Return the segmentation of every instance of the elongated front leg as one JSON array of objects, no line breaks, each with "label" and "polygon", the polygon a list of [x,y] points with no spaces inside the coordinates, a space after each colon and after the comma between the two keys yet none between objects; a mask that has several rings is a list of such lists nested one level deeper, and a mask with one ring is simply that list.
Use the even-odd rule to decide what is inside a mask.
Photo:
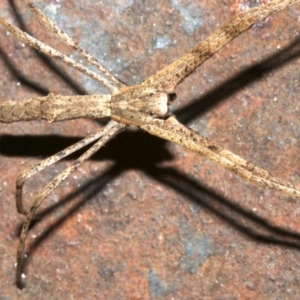
[{"label": "elongated front leg", "polygon": [[144,81],[144,84],[149,84],[160,83],[163,88],[167,91],[170,92],[174,91],[175,87],[209,58],[231,41],[242,33],[249,29],[254,24],[266,18],[272,14],[284,9],[289,6],[300,3],[300,0],[274,0],[266,4],[258,7],[251,8],[240,13],[198,45],[189,52],[174,62]]},{"label": "elongated front leg", "polygon": [[139,127],[152,134],[176,143],[194,151],[208,158],[241,177],[242,178],[259,186],[280,191],[292,196],[300,199],[300,189],[273,176],[268,172],[254,165],[228,150],[224,149],[200,135],[194,131],[186,127],[177,121],[173,116],[166,120],[166,121],[158,119],[154,120],[151,124],[146,124]]}]

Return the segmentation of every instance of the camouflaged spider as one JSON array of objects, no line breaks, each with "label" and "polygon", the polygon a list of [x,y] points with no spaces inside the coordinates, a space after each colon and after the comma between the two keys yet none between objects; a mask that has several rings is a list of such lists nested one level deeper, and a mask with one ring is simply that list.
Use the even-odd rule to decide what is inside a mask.
[{"label": "camouflaged spider", "polygon": [[[28,35],[1,18],[0,23],[8,29],[17,38],[44,53],[51,56],[84,73],[102,84],[110,91],[111,95],[62,96],[51,93],[44,97],[39,97],[18,101],[5,101],[0,103],[0,122],[6,123],[22,121],[39,120],[47,120],[51,122],[81,118],[94,118],[111,117],[111,121],[102,129],[98,132],[46,159],[21,173],[17,181],[16,203],[18,212],[26,216],[21,234],[17,252],[17,285],[22,288],[22,264],[25,242],[31,222],[37,209],[45,198],[65,179],[85,161],[113,137],[130,125],[134,125],[152,134],[181,145],[203,155],[246,180],[263,187],[278,190],[300,199],[300,190],[290,184],[284,182],[262,169],[257,167],[231,152],[226,150],[179,123],[169,110],[168,105],[170,101],[174,99],[174,90],[177,85],[193,72],[205,61],[229,42],[256,23],[274,13],[300,1],[273,1],[265,5],[247,10],[238,15],[189,52],[162,70],[153,75],[138,85],[129,87],[122,83],[102,66],[99,62],[84,50],[37,8],[30,1],[26,0],[28,7],[38,20],[46,26],[65,42],[72,47],[104,75],[99,75],[54,49]],[[22,189],[26,180],[33,175],[94,141],[95,144],[39,192],[29,210],[24,209],[22,201]]]}]

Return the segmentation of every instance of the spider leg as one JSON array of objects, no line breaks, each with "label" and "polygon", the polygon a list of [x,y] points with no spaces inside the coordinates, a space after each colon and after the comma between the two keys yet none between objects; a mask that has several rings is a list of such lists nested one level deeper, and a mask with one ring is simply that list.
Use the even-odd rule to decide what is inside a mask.
[{"label": "spider leg", "polygon": [[241,12],[232,19],[226,24],[220,28],[186,54],[178,59],[174,62],[150,77],[143,82],[143,84],[153,84],[158,82],[169,92],[174,91],[175,87],[189,75],[194,72],[197,68],[227,44],[242,33],[249,29],[254,23],[261,21],[274,13],[284,9],[289,6],[300,3],[300,0],[274,0],[266,4],[245,10]]},{"label": "spider leg", "polygon": [[112,92],[116,91],[116,88],[110,81],[85,67],[85,66],[77,62],[65,55],[51,47],[40,41],[34,38],[28,34],[22,31],[18,28],[11,24],[1,17],[0,18],[0,24],[7,28],[8,31],[18,39],[34,48],[43,53],[61,61],[62,61],[69,66],[74,68],[95,80],[102,84],[109,90]]},{"label": "spider leg", "polygon": [[112,74],[98,61],[90,54],[86,50],[82,49],[79,45],[60,28],[52,21],[39,9],[29,0],[24,0],[31,11],[37,18],[38,20],[54,33],[63,41],[74,49],[78,51],[78,53],[94,66],[104,75],[111,81],[111,85],[115,85],[115,92],[117,92],[121,87],[125,86]]},{"label": "spider leg", "polygon": [[22,172],[18,177],[16,183],[16,206],[18,213],[25,215],[29,214],[24,208],[22,198],[22,192],[25,181],[35,174],[41,171],[47,167],[59,161],[65,157],[84,147],[89,144],[98,139],[99,139],[105,135],[111,130],[115,127],[116,123],[115,121],[110,121],[101,131],[92,134],[76,143],[57,153],[38,163],[34,165],[30,168]]},{"label": "spider leg", "polygon": [[74,171],[86,160],[92,156],[96,152],[107,142],[113,137],[121,131],[126,125],[120,124],[112,121],[112,128],[104,134],[100,140],[98,141],[82,155],[70,166],[53,179],[49,184],[44,187],[34,199],[33,203],[28,212],[25,219],[20,236],[19,242],[17,250],[17,260],[16,277],[16,281],[17,285],[21,288],[23,287],[22,281],[23,259],[23,255],[25,247],[25,243],[29,228],[32,220],[36,211],[46,197],[64,180]]},{"label": "spider leg", "polygon": [[147,124],[140,127],[151,134],[158,136],[162,138],[176,143],[194,151],[197,152],[236,174],[245,180],[253,183],[259,186],[280,191],[297,198],[300,199],[300,189],[273,176],[268,172],[256,166],[237,155],[217,145],[190,129],[181,124],[173,115],[172,117],[164,121],[159,119],[154,120],[151,124]]}]

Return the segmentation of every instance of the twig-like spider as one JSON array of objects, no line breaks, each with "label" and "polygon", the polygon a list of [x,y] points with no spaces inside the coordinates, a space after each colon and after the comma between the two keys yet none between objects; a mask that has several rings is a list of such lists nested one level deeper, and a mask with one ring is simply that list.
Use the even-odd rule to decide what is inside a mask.
[{"label": "twig-like spider", "polygon": [[[104,77],[98,75],[60,53],[20,31],[1,18],[0,22],[18,38],[41,51],[65,62],[69,65],[76,68],[100,82],[111,91],[112,96],[102,95],[69,97],[50,94],[46,97],[30,99],[18,102],[7,101],[0,104],[0,122],[13,122],[45,119],[51,122],[85,117],[90,118],[97,118],[109,116],[113,119],[103,130],[86,138],[78,143],[39,163],[21,174],[17,182],[17,211],[27,216],[21,234],[17,255],[17,283],[21,286],[22,261],[26,238],[30,224],[36,210],[47,195],[72,172],[108,141],[128,125],[135,125],[150,133],[182,145],[207,157],[249,181],[264,187],[279,190],[295,197],[300,197],[299,189],[274,177],[267,172],[242,159],[229,151],[225,150],[182,125],[170,113],[168,109],[168,102],[174,98],[172,93],[177,85],[205,61],[227,43],[257,22],[275,12],[300,1],[273,1],[267,5],[245,11],[231,21],[187,54],[166,68],[147,79],[140,85],[128,88],[105,69],[54,24],[30,2],[26,1],[29,7],[39,20],[80,53],[92,64],[97,67]],[[99,140],[71,166],[59,175],[43,189],[35,198],[29,212],[24,209],[22,203],[22,188],[26,179],[48,166],[96,140]]]}]

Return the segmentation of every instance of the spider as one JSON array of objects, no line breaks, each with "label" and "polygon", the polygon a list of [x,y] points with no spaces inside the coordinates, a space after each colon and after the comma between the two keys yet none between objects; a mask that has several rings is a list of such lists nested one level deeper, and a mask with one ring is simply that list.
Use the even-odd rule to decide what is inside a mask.
[{"label": "spider", "polygon": [[[29,1],[25,2],[38,19],[86,58],[91,63],[95,65],[107,77],[100,77],[94,73],[34,39],[30,38],[10,25],[2,18],[0,22],[21,40],[52,56],[65,62],[97,80],[108,88],[113,96],[103,95],[81,97],[57,96],[50,94],[48,96],[21,101],[17,104],[9,101],[2,103],[0,113],[2,122],[12,122],[45,119],[51,122],[84,117],[97,118],[110,116],[113,120],[106,125],[100,132],[91,135],[82,141],[37,164],[20,175],[17,182],[17,211],[27,216],[21,234],[17,257],[17,284],[22,287],[21,275],[23,266],[22,262],[26,236],[35,212],[45,197],[86,160],[128,125],[135,125],[152,134],[182,145],[207,157],[249,181],[264,187],[276,189],[296,197],[300,197],[300,192],[297,188],[274,177],[266,171],[255,166],[232,153],[209,141],[193,131],[180,124],[168,109],[168,103],[174,100],[174,88],[207,59],[235,37],[247,29],[253,24],[269,15],[277,5],[280,9],[300,1],[274,1],[265,6],[247,11],[223,27],[209,38],[180,59],[147,79],[140,86],[128,87],[118,80],[76,44]],[[28,211],[24,209],[22,201],[22,190],[25,180],[50,165],[96,140],[99,140],[73,164],[45,187],[35,198],[32,206]],[[41,113],[36,111],[46,102],[46,109]],[[233,23],[238,21],[243,20],[238,25]],[[33,104],[32,108],[28,109],[28,104]]]}]

